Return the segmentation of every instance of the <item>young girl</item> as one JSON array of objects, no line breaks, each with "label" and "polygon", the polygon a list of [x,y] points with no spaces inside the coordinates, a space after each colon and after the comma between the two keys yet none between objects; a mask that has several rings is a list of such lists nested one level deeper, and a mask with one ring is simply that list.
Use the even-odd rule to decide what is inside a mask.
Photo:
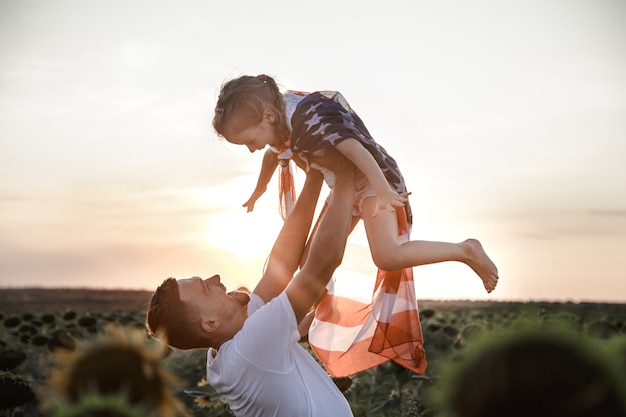
[{"label": "young girl", "polygon": [[[487,292],[494,290],[498,280],[497,269],[476,239],[470,239],[457,243],[410,240],[402,242],[399,237],[397,212],[403,213],[410,231],[411,214],[405,182],[394,159],[373,139],[362,121],[340,93],[331,91],[307,93],[288,91],[283,95],[274,80],[266,75],[244,76],[228,81],[222,86],[216,106],[213,125],[217,133],[231,143],[246,146],[252,152],[270,146],[264,157],[263,168],[254,193],[244,205],[251,211],[257,198],[265,191],[265,187],[279,163],[286,168],[288,159],[292,159],[303,169],[308,170],[308,155],[317,155],[332,146],[358,167],[355,213],[363,219],[373,261],[380,270],[394,271],[421,265],[450,261],[464,262],[480,277]],[[286,194],[288,207],[294,196],[291,184],[281,184],[283,199]],[[323,169],[327,184],[332,188],[333,177],[331,172],[313,164],[312,168]]]},{"label": "young girl", "polygon": [[251,211],[255,201],[263,192],[276,167],[280,164],[281,215],[286,216],[295,201],[295,192],[289,163],[291,159],[307,172],[310,168],[320,169],[332,191],[334,176],[331,171],[313,163],[313,158],[335,148],[357,167],[354,209],[355,220],[363,219],[373,261],[379,269],[371,299],[361,298],[351,289],[362,282],[346,283],[351,277],[343,277],[331,282],[315,310],[315,318],[309,332],[309,343],[330,374],[336,377],[352,375],[391,360],[422,375],[427,367],[412,272],[413,266],[456,260],[466,264],[480,277],[487,293],[495,289],[498,279],[497,269],[476,239],[470,239],[457,243],[410,240],[411,214],[405,182],[395,161],[371,136],[364,124],[340,93],[331,91],[307,93],[288,91],[283,95],[271,76],[241,76],[222,85],[216,106],[213,125],[217,133],[233,144],[244,145],[252,152],[268,147],[255,192],[244,205]]}]

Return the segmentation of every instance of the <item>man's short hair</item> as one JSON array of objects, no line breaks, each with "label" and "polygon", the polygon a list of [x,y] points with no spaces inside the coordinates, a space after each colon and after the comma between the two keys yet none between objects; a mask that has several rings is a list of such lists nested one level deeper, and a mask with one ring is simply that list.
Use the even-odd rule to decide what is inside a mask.
[{"label": "man's short hair", "polygon": [[193,312],[181,299],[177,280],[171,277],[164,280],[162,284],[157,288],[151,298],[150,302],[146,315],[146,327],[150,336],[158,338],[163,340],[171,346],[180,349],[188,349],[206,347],[206,342],[201,336],[199,332],[200,327],[196,325],[200,318],[194,316]]}]

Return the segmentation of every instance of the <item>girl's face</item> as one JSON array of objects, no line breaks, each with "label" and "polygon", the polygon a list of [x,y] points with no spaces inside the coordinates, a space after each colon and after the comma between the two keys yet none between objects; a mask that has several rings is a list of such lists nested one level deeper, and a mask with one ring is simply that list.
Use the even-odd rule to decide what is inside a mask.
[{"label": "girl's face", "polygon": [[263,149],[266,145],[280,147],[280,140],[276,133],[275,124],[275,115],[271,109],[264,110],[262,121],[257,124],[242,128],[237,129],[236,123],[231,132],[227,132],[224,136],[228,142],[238,145],[246,145],[251,152]]}]

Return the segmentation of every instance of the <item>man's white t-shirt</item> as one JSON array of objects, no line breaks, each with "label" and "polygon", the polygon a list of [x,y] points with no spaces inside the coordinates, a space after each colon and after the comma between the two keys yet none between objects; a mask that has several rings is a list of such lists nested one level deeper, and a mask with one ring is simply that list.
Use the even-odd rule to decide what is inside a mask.
[{"label": "man's white t-shirt", "polygon": [[248,317],[242,329],[230,340],[221,345],[218,352],[209,348],[207,359],[207,380],[226,400],[236,416],[249,416],[304,417],[353,416],[347,401],[331,379],[315,360],[298,342],[300,338],[294,313],[286,293],[282,294],[265,305],[258,295],[252,294],[248,308]]}]

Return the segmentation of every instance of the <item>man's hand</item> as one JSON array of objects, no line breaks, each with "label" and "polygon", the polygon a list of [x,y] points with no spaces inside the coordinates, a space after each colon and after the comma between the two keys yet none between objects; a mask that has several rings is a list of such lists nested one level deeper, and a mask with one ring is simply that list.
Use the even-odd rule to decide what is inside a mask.
[{"label": "man's hand", "polygon": [[381,193],[377,192],[377,205],[372,217],[376,217],[381,211],[389,211],[394,212],[396,207],[403,206],[407,200],[408,193],[398,193],[389,188]]},{"label": "man's hand", "polygon": [[356,170],[355,165],[338,151],[333,148],[330,148],[318,151],[309,157],[309,162],[330,170],[337,175],[347,175],[354,174]]}]

